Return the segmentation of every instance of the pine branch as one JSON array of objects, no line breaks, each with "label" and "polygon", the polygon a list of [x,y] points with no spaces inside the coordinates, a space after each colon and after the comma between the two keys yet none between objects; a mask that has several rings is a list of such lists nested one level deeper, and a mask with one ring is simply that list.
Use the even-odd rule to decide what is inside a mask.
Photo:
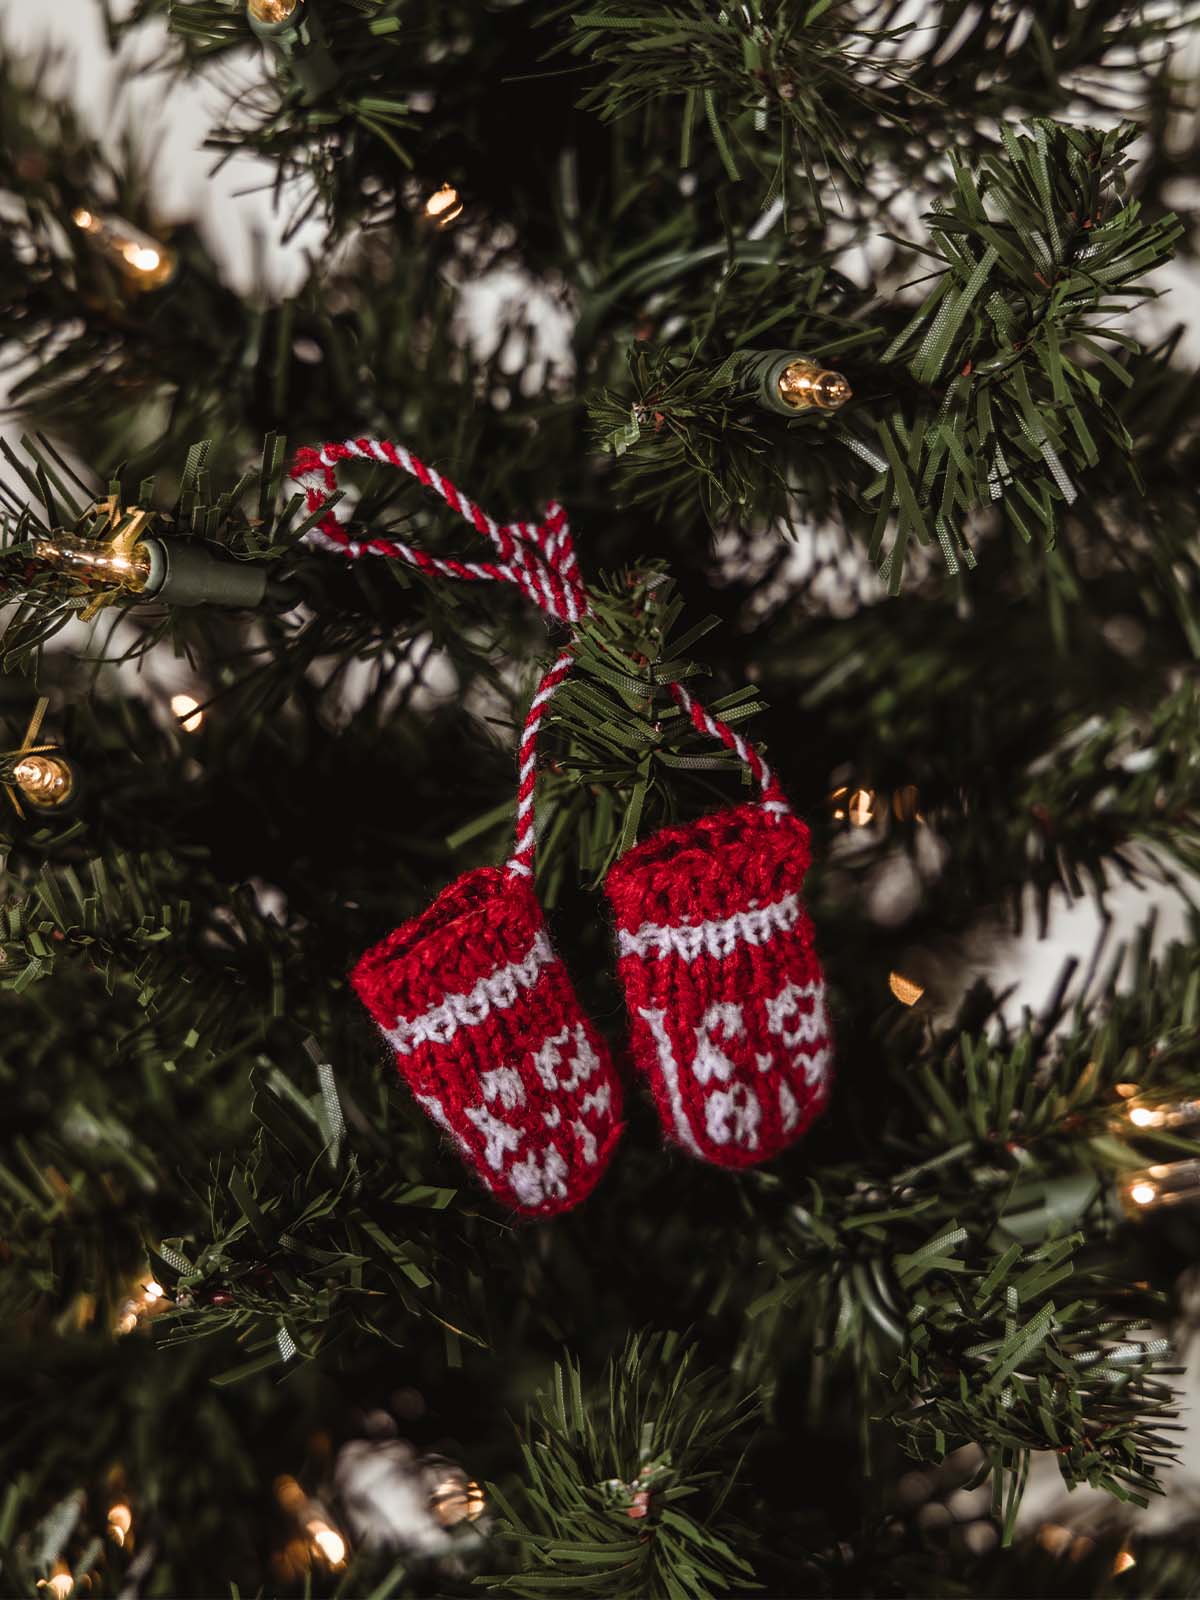
[{"label": "pine branch", "polygon": [[[591,588],[592,614],[580,628],[574,670],[561,687],[549,711],[538,797],[540,839],[537,868],[542,894],[554,905],[564,886],[582,876],[597,889],[612,862],[653,827],[678,816],[681,771],[720,774],[746,781],[745,771],[731,753],[700,739],[667,690],[671,681],[693,681],[706,670],[691,657],[691,647],[716,626],[716,618],[705,618],[681,634],[683,607],[668,576],[658,563],[603,579]],[[737,727],[764,708],[749,687],[730,695],[702,697],[716,714]],[[491,811],[450,838],[454,846],[475,839],[486,829],[493,832],[497,849],[507,849],[513,809],[505,804],[499,817]],[[729,788],[700,778],[706,788],[719,795]]]},{"label": "pine branch", "polygon": [[[757,176],[758,199],[789,198],[791,174],[800,167],[806,175],[808,199],[819,219],[824,213],[814,170],[819,163],[841,172],[852,184],[861,184],[864,173],[845,130],[848,122],[900,120],[902,101],[891,89],[905,74],[876,50],[887,35],[862,27],[855,7],[837,1],[800,13],[780,0],[753,0],[751,5],[725,8],[716,17],[702,0],[688,0],[670,7],[636,1],[573,14],[572,52],[592,58],[598,79],[580,101],[607,121],[627,118],[663,101],[673,101],[674,117],[657,119],[662,134],[678,150],[680,167],[692,165],[694,144],[711,139],[728,182],[739,183],[746,167]],[[925,95],[910,89],[909,98],[921,103]]]},{"label": "pine branch", "polygon": [[1116,459],[1132,470],[1133,444],[1105,391],[1135,380],[1102,342],[1136,353],[1136,343],[1111,322],[1148,295],[1144,275],[1169,258],[1181,226],[1170,216],[1144,223],[1137,202],[1124,197],[1125,151],[1137,130],[1129,123],[1107,134],[1038,120],[1023,135],[1004,128],[1004,157],[985,157],[978,177],[953,159],[955,190],[928,219],[935,277],[921,304],[902,324],[900,303],[890,306],[886,322],[864,328],[821,307],[818,295],[832,287],[818,269],[808,269],[809,306],[797,311],[790,336],[805,355],[844,366],[856,400],[832,426],[817,414],[792,422],[764,418],[750,409],[729,357],[748,346],[748,306],[739,290],[736,254],[726,260],[730,277],[686,359],[668,348],[632,358],[633,402],[606,390],[591,403],[593,424],[616,459],[615,478],[625,498],[663,512],[698,503],[713,521],[781,514],[793,460],[801,483],[813,473],[806,460],[818,447],[842,446],[878,469],[866,482],[857,464],[837,454],[859,486],[838,497],[859,528],[873,511],[868,546],[892,592],[897,592],[911,543],[939,546],[950,573],[975,562],[969,531],[994,506],[1023,541],[1054,545],[1063,511],[1079,498],[1074,476]]},{"label": "pine branch", "polygon": [[[1042,115],[1073,100],[1094,117],[1128,116],[1133,104],[1145,118],[1168,84],[1174,53],[1195,18],[1185,8],[1174,13],[1120,0],[1086,0],[1050,18],[1034,4],[970,12],[962,0],[950,0],[923,17],[922,54],[913,67],[913,82],[927,92],[970,107],[971,117],[1011,113],[1013,108]],[[901,20],[902,6],[889,0],[872,14],[872,25],[884,31]]]},{"label": "pine branch", "polygon": [[755,1402],[718,1373],[696,1368],[696,1353],[675,1334],[631,1336],[598,1388],[585,1390],[580,1365],[569,1357],[554,1370],[553,1388],[540,1392],[523,1425],[522,1478],[504,1493],[493,1491],[506,1517],[497,1537],[517,1545],[518,1571],[478,1580],[489,1589],[534,1598],[569,1586],[629,1597],[663,1593],[693,1598],[754,1588],[752,1568],[736,1551],[740,1531],[725,1508],[737,1471],[737,1440],[754,1417]]},{"label": "pine branch", "polygon": [[880,499],[874,546],[879,551],[891,508],[896,507],[894,541],[881,569],[896,589],[910,534],[927,544],[936,533],[953,571],[955,545],[967,550],[962,519],[994,498],[1023,539],[1054,542],[1060,505],[1073,503],[1077,493],[1068,469],[1085,470],[1099,461],[1098,430],[1128,461],[1132,442],[1105,410],[1096,365],[1124,385],[1129,377],[1098,340],[1136,351],[1136,344],[1108,322],[1146,295],[1141,279],[1169,256],[1181,229],[1173,216],[1142,224],[1139,205],[1123,198],[1124,151],[1137,131],[1129,124],[1104,134],[1038,121],[1023,136],[1002,128],[1007,161],[986,157],[977,181],[955,161],[956,194],[931,221],[932,242],[945,268],[915,316],[883,353],[884,366],[904,364],[917,385],[932,390],[938,404],[908,418],[898,409],[875,424],[889,466],[867,497]]},{"label": "pine branch", "polygon": [[977,1355],[1000,1362],[978,1317],[1004,1316],[1011,1293],[1025,1309],[1013,1326],[1042,1310],[1044,1340],[1058,1327],[1072,1350],[1085,1338],[1135,1343],[1136,1324],[1160,1302],[1125,1290],[1134,1240],[1118,1234],[1117,1180],[1147,1162],[1193,1156],[1200,1148],[1193,1134],[1164,1124],[1143,1128],[1127,1116],[1129,1083],[1153,1106],[1193,1092],[1189,1056],[1197,978],[1191,948],[1177,945],[1158,963],[1143,939],[1128,990],[1104,984],[1107,999],[1095,1016],[1087,1001],[1057,1005],[1011,1034],[973,997],[971,1023],[922,1043],[918,1028],[900,1028],[883,1042],[895,1088],[910,1103],[907,1111],[871,1128],[872,1159],[812,1168],[785,1219],[764,1218],[764,1258],[743,1357],[748,1375],[766,1384],[799,1320],[820,1353],[825,1384],[844,1372],[868,1412],[876,1373],[893,1366],[893,1405],[914,1447],[940,1455],[969,1439],[988,1450],[1008,1527],[1019,1503],[1027,1448],[1059,1449],[1069,1482],[1086,1479],[1117,1495],[1149,1493],[1155,1431],[1169,1399],[1152,1370],[1162,1353],[1136,1367],[1147,1382],[1128,1384],[1098,1361],[1099,1387],[1055,1383],[1052,1368],[1062,1354],[1037,1356],[1019,1428],[999,1379],[990,1388],[967,1370]]},{"label": "pine branch", "polygon": [[916,1288],[894,1384],[902,1397],[892,1415],[913,1457],[938,1461],[965,1439],[979,1443],[986,1459],[979,1480],[991,1475],[994,1515],[1002,1522],[1005,1544],[1011,1541],[1033,1450],[1054,1450],[1068,1488],[1083,1482],[1141,1506],[1163,1489],[1157,1474],[1175,1458],[1169,1437],[1177,1413],[1167,1377],[1181,1370],[1163,1365],[1166,1342],[1149,1334],[1141,1297],[1120,1281],[1077,1264],[1082,1235],[1061,1239],[1023,1255],[1019,1246],[977,1261],[963,1258],[953,1231],[897,1262],[901,1278]]},{"label": "pine branch", "polygon": [[[297,14],[300,36],[283,50],[265,46],[254,65],[262,79],[230,95],[228,114],[217,124],[206,143],[224,160],[246,151],[269,157],[277,166],[276,194],[301,179],[309,193],[291,217],[288,232],[295,232],[311,215],[321,212],[336,230],[391,212],[414,161],[410,140],[416,124],[409,107],[411,84],[398,94],[393,87],[402,61],[411,73],[421,57],[413,49],[412,17],[398,0],[366,0],[316,7],[311,15]],[[243,0],[145,0],[119,22],[110,14],[110,30],[116,38],[165,13],[171,33],[180,42],[175,66],[187,69],[254,44]]]},{"label": "pine branch", "polygon": [[478,1338],[461,1325],[461,1312],[448,1321],[437,1277],[463,1248],[460,1240],[447,1252],[421,1219],[421,1212],[443,1212],[454,1203],[456,1191],[401,1176],[383,1133],[351,1102],[329,1066],[318,1066],[314,1087],[302,1087],[278,1068],[270,1067],[257,1080],[253,1108],[259,1130],[251,1162],[217,1166],[207,1199],[208,1229],[166,1239],[152,1254],[157,1272],[172,1292],[176,1310],[158,1323],[168,1343],[233,1335],[247,1355],[213,1381],[238,1382],[270,1366],[313,1359],[347,1333],[394,1341],[413,1319],[431,1315],[444,1329],[451,1359],[462,1339]]}]

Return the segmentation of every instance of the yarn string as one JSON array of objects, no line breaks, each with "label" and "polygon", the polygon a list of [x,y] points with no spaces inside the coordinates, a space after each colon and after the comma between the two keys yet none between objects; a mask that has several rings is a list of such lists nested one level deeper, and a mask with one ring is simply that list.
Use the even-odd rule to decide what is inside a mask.
[{"label": "yarn string", "polygon": [[457,489],[456,485],[401,446],[386,440],[363,438],[300,449],[292,462],[291,477],[304,489],[308,513],[320,511],[337,487],[336,467],[339,462],[356,459],[397,467],[429,488],[496,548],[501,564],[439,558],[396,539],[374,535],[354,539],[331,507],[306,536],[309,542],[353,560],[369,554],[398,560],[426,573],[464,581],[498,581],[516,585],[538,606],[559,621],[572,627],[588,613],[588,601],[575,559],[572,537],[563,506],[551,502],[540,525],[520,521],[501,525]]},{"label": "yarn string", "polygon": [[515,848],[505,868],[509,876],[532,877],[536,844],[535,801],[538,732],[549,701],[570,671],[574,661],[574,649],[572,645],[563,651],[543,677],[533,698],[522,731],[518,759],[519,770]]},{"label": "yarn string", "polygon": [[[290,476],[303,490],[309,515],[325,511],[303,537],[314,546],[354,561],[368,555],[397,560],[424,573],[459,581],[492,581],[514,585],[551,618],[574,631],[592,609],[578,566],[566,510],[556,501],[548,505],[542,522],[498,523],[444,476],[402,446],[387,440],[365,437],[298,449],[291,464]],[[493,546],[500,560],[478,562],[438,557],[395,538],[371,534],[353,536],[328,501],[337,489],[337,465],[353,459],[389,465],[409,474],[436,494]],[[544,674],[528,710],[519,745],[519,771],[515,845],[505,871],[512,877],[532,877],[536,844],[535,805],[538,733],[548,704],[574,664],[575,639],[571,640]],[[776,777],[754,746],[706,709],[678,682],[667,685],[671,696],[699,733],[718,741],[737,755],[761,788],[764,810],[775,817],[792,813]]]},{"label": "yarn string", "polygon": [[698,732],[718,741],[737,755],[761,789],[763,807],[771,816],[792,815],[792,810],[777,777],[755,746],[742,738],[727,723],[711,714],[679,682],[671,682],[668,687],[673,700],[689,718]]}]

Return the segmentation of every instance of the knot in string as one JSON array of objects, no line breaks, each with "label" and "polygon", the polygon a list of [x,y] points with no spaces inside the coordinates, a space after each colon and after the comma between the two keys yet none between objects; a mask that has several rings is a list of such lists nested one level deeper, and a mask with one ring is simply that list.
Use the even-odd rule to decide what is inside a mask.
[{"label": "knot in string", "polygon": [[292,463],[291,476],[304,490],[309,514],[319,511],[337,489],[336,464],[350,459],[395,466],[428,487],[495,547],[500,562],[477,562],[438,557],[392,538],[373,534],[354,539],[331,507],[306,536],[309,542],[354,560],[370,554],[398,560],[428,574],[466,581],[495,581],[515,585],[552,618],[573,628],[589,611],[587,594],[578,571],[572,537],[564,507],[552,501],[541,523],[515,522],[500,525],[449,480],[392,441],[363,438],[299,449]]},{"label": "knot in string", "polygon": [[[495,547],[500,562],[476,562],[437,557],[392,538],[367,533],[354,538],[330,506],[304,537],[309,543],[351,560],[371,555],[398,560],[427,574],[465,581],[492,581],[514,584],[551,617],[573,629],[590,611],[587,593],[579,573],[566,512],[556,501],[548,506],[542,523],[516,522],[500,525],[442,475],[401,446],[385,440],[365,438],[298,449],[291,465],[291,478],[303,488],[309,515],[322,510],[337,487],[336,464],[352,459],[395,466],[431,489]],[[537,767],[537,737],[546,706],[572,667],[575,645],[573,638],[542,677],[527,714],[520,743],[515,849],[505,869],[510,876],[532,877],[536,839],[534,810]],[[667,685],[674,701],[699,732],[722,743],[738,756],[762,791],[763,808],[774,817],[792,814],[776,776],[756,749],[698,703],[680,683]]]}]

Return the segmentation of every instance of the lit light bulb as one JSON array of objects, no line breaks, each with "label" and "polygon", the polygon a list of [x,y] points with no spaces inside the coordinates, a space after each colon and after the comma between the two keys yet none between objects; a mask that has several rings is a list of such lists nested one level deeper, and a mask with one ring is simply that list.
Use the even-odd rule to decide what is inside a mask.
[{"label": "lit light bulb", "polygon": [[1136,1216],[1146,1212],[1200,1202],[1200,1159],[1189,1158],[1169,1163],[1154,1164],[1141,1171],[1127,1174],[1120,1190],[1122,1202],[1127,1215]]},{"label": "lit light bulb", "polygon": [[335,1568],[341,1566],[345,1561],[347,1546],[341,1534],[323,1522],[315,1521],[310,1523],[308,1528],[314,1547],[328,1565]]},{"label": "lit light bulb", "polygon": [[871,789],[859,788],[850,795],[847,808],[848,817],[852,824],[858,827],[865,827],[874,819],[875,795]]},{"label": "lit light bulb", "polygon": [[171,710],[187,732],[197,732],[203,721],[203,712],[195,698],[185,693],[180,693],[172,696],[170,704]]},{"label": "lit light bulb", "polygon": [[151,555],[144,543],[122,536],[106,544],[63,534],[37,541],[31,550],[34,558],[83,581],[121,587],[132,592],[141,592],[150,577],[152,562]]},{"label": "lit light bulb", "polygon": [[14,750],[0,753],[0,787],[4,790],[18,817],[25,817],[22,801],[32,810],[46,812],[62,810],[79,797],[78,773],[72,762],[50,742],[40,742],[41,727],[49,702],[43,695],[36,703],[20,745]]},{"label": "lit light bulb", "polygon": [[160,264],[162,257],[158,250],[150,246],[144,246],[131,242],[124,245],[121,250],[122,258],[139,273],[152,273]]},{"label": "lit light bulb", "polygon": [[114,214],[95,212],[79,206],[72,213],[72,222],[92,240],[97,250],[122,272],[130,285],[142,289],[158,288],[170,281],[176,271],[176,257],[172,251],[123,218]]},{"label": "lit light bulb", "polygon": [[779,395],[790,409],[801,411],[813,409],[836,410],[853,397],[849,382],[839,373],[821,368],[811,361],[795,360],[788,364],[778,380]]},{"label": "lit light bulb", "polygon": [[59,1600],[66,1600],[75,1586],[69,1570],[62,1561],[57,1561],[54,1571],[49,1579],[38,1580],[37,1587],[41,1589],[48,1589]]},{"label": "lit light bulb", "polygon": [[150,1280],[144,1287],[144,1294],[146,1299],[152,1304],[162,1298],[165,1294],[164,1288],[154,1280]]},{"label": "lit light bulb", "polygon": [[126,1503],[119,1503],[110,1507],[107,1516],[108,1529],[110,1537],[120,1546],[124,1546],[132,1525],[132,1514],[131,1509]]},{"label": "lit light bulb", "polygon": [[1129,1549],[1121,1549],[1114,1559],[1112,1570],[1113,1575],[1118,1575],[1136,1566],[1136,1558]]},{"label": "lit light bulb", "polygon": [[430,1496],[430,1505],[438,1522],[443,1526],[451,1527],[465,1520],[477,1520],[487,1507],[485,1497],[478,1483],[462,1475],[447,1478],[435,1486]]},{"label": "lit light bulb", "polygon": [[247,13],[253,20],[263,25],[272,26],[289,20],[298,7],[300,0],[247,0]]},{"label": "lit light bulb", "polygon": [[[1193,1098],[1174,1101],[1162,1101],[1156,1104],[1149,1105],[1139,1101],[1132,1101],[1124,1107],[1130,1124],[1137,1129],[1173,1129],[1186,1127],[1200,1121],[1200,1100]],[[1125,1086],[1117,1085],[1118,1094]]]},{"label": "lit light bulb", "polygon": [[51,810],[61,807],[71,799],[75,789],[74,775],[68,762],[59,755],[49,752],[24,754],[13,769],[13,779],[24,800],[34,809]]},{"label": "lit light bulb", "polygon": [[833,791],[829,797],[833,820],[841,822],[848,821],[855,827],[867,827],[877,818],[878,796],[872,788],[859,787],[852,790],[845,784]]},{"label": "lit light bulb", "polygon": [[888,977],[889,987],[894,996],[907,1006],[913,1006],[919,1001],[925,992],[923,986],[893,970]]},{"label": "lit light bulb", "polygon": [[425,216],[441,228],[448,226],[462,214],[464,206],[457,190],[449,184],[444,184],[426,199],[424,207]]}]

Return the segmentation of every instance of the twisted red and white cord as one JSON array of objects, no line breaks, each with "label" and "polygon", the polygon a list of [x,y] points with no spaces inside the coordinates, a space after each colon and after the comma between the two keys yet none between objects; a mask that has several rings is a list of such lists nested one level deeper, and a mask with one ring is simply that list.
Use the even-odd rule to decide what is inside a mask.
[{"label": "twisted red and white cord", "polygon": [[[362,438],[298,449],[289,474],[304,491],[308,514],[319,512],[337,490],[337,463],[356,459],[397,467],[428,487],[496,548],[500,563],[439,558],[393,538],[370,534],[353,537],[331,506],[304,537],[313,545],[352,560],[371,555],[400,561],[428,574],[464,581],[494,581],[515,585],[551,617],[573,629],[591,610],[579,569],[564,507],[552,501],[541,523],[515,522],[500,525],[442,475],[401,446],[386,440]],[[536,752],[538,732],[549,701],[570,671],[574,657],[573,640],[544,674],[527,713],[519,748],[519,777],[515,847],[505,870],[519,876],[532,876],[536,839],[535,822]],[[670,694],[699,732],[720,742],[737,755],[761,787],[765,811],[777,815],[791,814],[777,779],[756,749],[721,720],[704,709],[679,683],[671,683]]]},{"label": "twisted red and white cord", "polygon": [[709,712],[678,682],[672,682],[668,687],[672,697],[680,708],[690,719],[697,731],[719,741],[739,757],[761,789],[763,807],[774,815],[791,815],[791,808],[775,774],[755,747],[739,735],[726,723]]},{"label": "twisted red and white cord", "polygon": [[304,489],[308,513],[320,511],[337,487],[336,464],[354,458],[396,467],[430,488],[497,548],[501,564],[438,558],[399,541],[375,535],[353,538],[332,507],[306,536],[310,542],[351,559],[376,555],[398,560],[427,573],[464,581],[498,581],[517,585],[537,605],[559,621],[573,626],[588,613],[587,597],[578,570],[565,509],[551,502],[541,524],[518,522],[501,525],[457,489],[453,483],[399,445],[383,440],[364,438],[299,449],[292,463],[291,477]]},{"label": "twisted red and white cord", "polygon": [[519,750],[519,781],[517,803],[515,848],[506,868],[508,875],[532,876],[536,841],[535,815],[536,761],[538,732],[547,704],[570,671],[574,657],[573,645],[563,651],[543,677],[533,698],[524,724]]}]

